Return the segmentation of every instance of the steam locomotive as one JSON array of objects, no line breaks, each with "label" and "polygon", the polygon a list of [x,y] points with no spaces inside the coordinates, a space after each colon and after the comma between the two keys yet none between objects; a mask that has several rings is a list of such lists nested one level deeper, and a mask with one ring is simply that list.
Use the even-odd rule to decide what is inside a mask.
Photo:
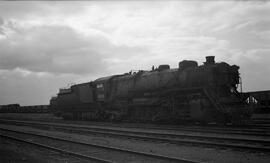
[{"label": "steam locomotive", "polygon": [[171,69],[169,65],[162,65],[149,71],[141,71],[103,77],[87,83],[78,84],[65,89],[60,89],[58,94],[50,100],[50,108],[56,115],[60,115],[66,119],[76,119],[101,121],[149,122],[172,123],[179,123],[188,121],[206,123],[210,122],[239,124],[246,123],[249,119],[251,115],[251,110],[236,88],[240,85],[239,67],[235,65],[230,65],[224,62],[218,63],[215,62],[214,56],[207,56],[205,64],[198,66],[197,61],[187,60],[181,61],[178,68]]}]

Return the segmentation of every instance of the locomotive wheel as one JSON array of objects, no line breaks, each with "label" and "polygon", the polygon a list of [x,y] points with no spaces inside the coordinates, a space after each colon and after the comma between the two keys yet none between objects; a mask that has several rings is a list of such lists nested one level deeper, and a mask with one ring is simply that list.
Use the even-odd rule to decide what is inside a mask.
[{"label": "locomotive wheel", "polygon": [[78,115],[75,111],[75,113],[72,113],[73,116],[72,120],[77,120],[78,119]]},{"label": "locomotive wheel", "polygon": [[72,120],[73,118],[73,114],[69,112],[66,112],[62,114],[63,119],[66,120]]},{"label": "locomotive wheel", "polygon": [[55,112],[52,114],[57,117],[61,117],[62,115],[63,114],[59,111]]}]

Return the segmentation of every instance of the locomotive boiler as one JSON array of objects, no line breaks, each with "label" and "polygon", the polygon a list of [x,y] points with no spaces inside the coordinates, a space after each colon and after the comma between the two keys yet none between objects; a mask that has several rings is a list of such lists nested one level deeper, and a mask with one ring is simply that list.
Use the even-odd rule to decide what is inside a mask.
[{"label": "locomotive boiler", "polygon": [[98,120],[145,122],[179,123],[185,121],[195,121],[204,123],[211,122],[225,123],[230,122],[239,124],[247,121],[251,115],[251,111],[241,96],[237,89],[238,85],[240,84],[239,67],[235,65],[230,65],[224,62],[216,63],[213,56],[208,56],[205,63],[199,66],[196,61],[185,60],[179,63],[178,68],[171,69],[169,65],[161,65],[157,68],[154,68],[150,71],[129,72],[124,74],[105,77],[86,83],[71,86],[70,88],[60,90],[57,96],[51,100],[51,107],[59,114],[66,118]]}]

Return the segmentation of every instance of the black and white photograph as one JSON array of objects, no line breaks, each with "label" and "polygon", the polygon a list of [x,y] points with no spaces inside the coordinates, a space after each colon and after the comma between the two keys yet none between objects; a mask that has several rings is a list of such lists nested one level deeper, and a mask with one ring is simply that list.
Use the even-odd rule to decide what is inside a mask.
[{"label": "black and white photograph", "polygon": [[270,163],[270,1],[266,0],[89,0],[76,1],[68,0],[32,1],[16,0],[14,1],[0,1],[0,163],[7,163],[216,163]]}]

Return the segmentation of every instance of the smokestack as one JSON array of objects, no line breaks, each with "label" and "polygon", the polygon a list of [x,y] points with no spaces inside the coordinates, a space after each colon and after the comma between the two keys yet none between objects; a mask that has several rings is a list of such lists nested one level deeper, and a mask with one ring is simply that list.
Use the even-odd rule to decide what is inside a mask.
[{"label": "smokestack", "polygon": [[203,64],[207,65],[210,65],[215,63],[215,56],[206,56],[206,62]]}]

